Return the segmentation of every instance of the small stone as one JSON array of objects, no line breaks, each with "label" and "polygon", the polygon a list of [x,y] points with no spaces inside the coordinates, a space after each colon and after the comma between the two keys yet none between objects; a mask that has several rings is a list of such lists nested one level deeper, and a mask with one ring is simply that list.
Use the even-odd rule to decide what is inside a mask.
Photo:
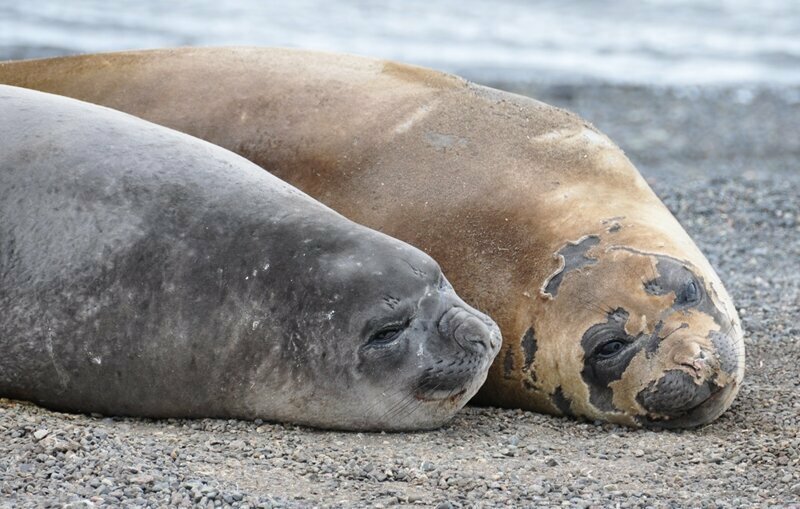
[{"label": "small stone", "polygon": [[50,432],[49,430],[43,429],[39,429],[33,433],[34,439],[38,441],[41,440],[47,436]]},{"label": "small stone", "polygon": [[534,484],[529,487],[529,490],[536,494],[537,495],[542,495],[546,493],[546,489],[542,485],[538,484]]},{"label": "small stone", "polygon": [[643,450],[639,449],[635,449],[632,454],[636,457],[641,457],[645,454]]},{"label": "small stone", "polygon": [[134,498],[138,496],[138,495],[141,491],[141,489],[137,487],[131,487],[123,489],[123,493],[124,495],[129,498]]},{"label": "small stone", "polygon": [[198,490],[202,487],[202,482],[195,480],[189,480],[191,481],[186,481],[183,485],[184,488],[190,490]]},{"label": "small stone", "polygon": [[147,484],[153,481],[154,479],[152,476],[144,474],[140,475],[138,475],[130,477],[129,480],[131,483],[138,484]]}]

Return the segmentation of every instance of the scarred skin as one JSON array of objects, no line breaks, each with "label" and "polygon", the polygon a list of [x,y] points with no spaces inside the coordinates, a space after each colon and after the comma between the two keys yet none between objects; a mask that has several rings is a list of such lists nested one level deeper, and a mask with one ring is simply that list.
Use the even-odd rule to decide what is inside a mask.
[{"label": "scarred skin", "polygon": [[472,84],[456,76],[388,61],[293,50],[244,48],[162,50],[91,55],[0,64],[0,81],[57,93],[116,108],[193,135],[235,151],[354,220],[411,243],[436,258],[460,294],[497,320],[505,342],[477,399],[481,403],[580,416],[632,425],[693,426],[713,421],[732,403],[744,375],[744,346],[739,318],[727,292],[704,256],[617,146],[578,116],[528,98]]},{"label": "scarred skin", "polygon": [[217,146],[116,111],[62,97],[0,85],[0,333],[0,397],[29,400],[57,410],[154,417],[211,417],[260,419],[350,430],[416,430],[441,426],[478,390],[500,346],[500,333],[493,321],[458,298],[432,258],[404,243],[350,221],[244,159]]}]

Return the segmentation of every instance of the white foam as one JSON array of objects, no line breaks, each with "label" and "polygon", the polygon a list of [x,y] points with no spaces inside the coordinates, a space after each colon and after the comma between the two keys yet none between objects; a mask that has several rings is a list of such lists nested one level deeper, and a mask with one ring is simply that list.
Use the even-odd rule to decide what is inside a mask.
[{"label": "white foam", "polygon": [[763,82],[800,84],[800,3],[792,0],[623,0],[611,3],[588,0],[537,2],[460,0],[391,2],[302,0],[294,2],[265,2],[246,0],[233,3],[202,0],[191,2],[126,1],[121,8],[110,9],[100,0],[41,0],[33,2],[8,2],[0,6],[0,46],[49,47],[75,52],[85,52],[187,45],[260,45],[297,47],[354,53],[405,61],[465,73],[482,71],[495,78],[514,76],[525,79],[551,73],[597,78],[605,81],[680,84]]}]

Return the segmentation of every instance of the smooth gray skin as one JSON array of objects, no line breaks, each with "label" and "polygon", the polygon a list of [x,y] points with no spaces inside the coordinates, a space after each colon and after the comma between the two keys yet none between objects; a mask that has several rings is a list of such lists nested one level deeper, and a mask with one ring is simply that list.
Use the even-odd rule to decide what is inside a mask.
[{"label": "smooth gray skin", "polygon": [[[113,110],[53,95],[5,86],[0,86],[0,330],[0,396],[33,401],[57,410],[154,417],[233,417],[285,421],[327,428],[400,430],[433,428],[444,423],[476,392],[500,346],[500,331],[489,318],[468,306],[454,293],[432,258],[405,243],[353,223],[247,161],[213,145]],[[390,327],[398,330],[381,338],[369,339]]]}]

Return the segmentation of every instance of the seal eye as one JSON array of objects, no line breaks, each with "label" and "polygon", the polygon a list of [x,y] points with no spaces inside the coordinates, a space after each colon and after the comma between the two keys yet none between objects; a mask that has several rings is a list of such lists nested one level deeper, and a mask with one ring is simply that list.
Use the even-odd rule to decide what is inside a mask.
[{"label": "seal eye", "polygon": [[597,357],[604,359],[610,358],[621,352],[626,344],[623,340],[616,339],[603,344],[596,352]]},{"label": "seal eye", "polygon": [[688,283],[680,290],[676,296],[675,304],[682,305],[693,304],[700,300],[700,292],[698,287],[696,281],[693,280]]},{"label": "seal eye", "polygon": [[398,338],[402,333],[405,327],[398,325],[393,325],[381,329],[372,335],[369,340],[369,344],[378,346],[390,344]]}]

